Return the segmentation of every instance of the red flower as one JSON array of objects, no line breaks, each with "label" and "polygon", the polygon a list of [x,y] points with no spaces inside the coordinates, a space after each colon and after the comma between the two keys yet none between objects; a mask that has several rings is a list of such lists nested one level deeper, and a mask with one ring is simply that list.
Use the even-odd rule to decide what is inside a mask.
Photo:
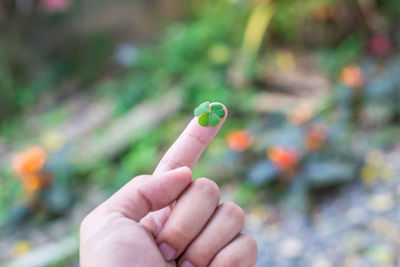
[{"label": "red flower", "polygon": [[342,71],[340,75],[340,79],[343,84],[350,88],[354,89],[358,89],[364,86],[364,76],[362,70],[356,65],[347,65]]},{"label": "red flower", "polygon": [[20,176],[20,179],[23,187],[28,194],[32,194],[49,182],[47,177],[41,173],[43,167],[45,163],[47,158],[47,154],[45,150],[38,146],[32,146],[24,151],[14,156],[12,160],[12,166],[15,173]]},{"label": "red flower", "polygon": [[317,150],[322,147],[326,140],[327,136],[326,131],[323,127],[318,125],[314,125],[307,134],[305,144],[306,148],[308,151],[312,151]]},{"label": "red flower", "polygon": [[251,145],[253,141],[253,136],[249,131],[243,130],[239,130],[230,133],[227,135],[226,140],[230,149],[237,152],[242,152],[249,148]]},{"label": "red flower", "polygon": [[368,48],[371,52],[372,53],[379,56],[386,55],[391,52],[392,48],[391,40],[390,40],[388,36],[384,35],[375,35],[370,38],[368,42]]},{"label": "red flower", "polygon": [[38,146],[32,146],[22,152],[17,154],[13,157],[12,162],[13,169],[18,175],[33,174],[39,172],[42,168],[47,158],[47,154],[45,150]]},{"label": "red flower", "polygon": [[296,166],[299,161],[299,157],[297,152],[296,150],[292,148],[276,147],[272,147],[267,150],[267,156],[275,166],[279,169],[283,171],[287,171],[292,169]]},{"label": "red flower", "polygon": [[61,12],[65,10],[70,6],[71,2],[70,0],[41,0],[40,2],[41,6],[45,11],[50,12]]}]

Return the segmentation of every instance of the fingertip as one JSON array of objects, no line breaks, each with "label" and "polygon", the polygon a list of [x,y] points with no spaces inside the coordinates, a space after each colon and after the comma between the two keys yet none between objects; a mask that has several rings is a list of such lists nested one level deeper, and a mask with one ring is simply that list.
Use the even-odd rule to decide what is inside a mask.
[{"label": "fingertip", "polygon": [[190,168],[186,166],[183,166],[172,170],[165,173],[163,174],[169,176],[170,175],[174,178],[183,182],[181,183],[185,183],[189,184],[191,182],[192,178],[192,172]]},{"label": "fingertip", "polygon": [[192,170],[187,166],[183,166],[179,167],[168,172],[172,172],[181,174],[186,177],[190,177],[191,179],[192,175]]},{"label": "fingertip", "polygon": [[222,126],[227,118],[228,112],[226,106],[219,102],[213,102],[210,104],[221,104],[225,112],[224,117],[220,119],[218,126],[204,126],[200,125],[198,116],[194,116],[183,132],[164,156],[156,168],[153,174],[159,174],[170,170],[174,170],[181,166],[186,166],[192,169],[204,150],[214,137]]},{"label": "fingertip", "polygon": [[177,169],[180,170],[182,172],[187,172],[185,173],[191,176],[192,174],[192,170],[187,166],[183,166]]},{"label": "fingertip", "polygon": [[185,176],[189,177],[191,181],[192,177],[192,171],[188,166],[184,166],[182,167],[181,168],[181,172],[185,174]]}]

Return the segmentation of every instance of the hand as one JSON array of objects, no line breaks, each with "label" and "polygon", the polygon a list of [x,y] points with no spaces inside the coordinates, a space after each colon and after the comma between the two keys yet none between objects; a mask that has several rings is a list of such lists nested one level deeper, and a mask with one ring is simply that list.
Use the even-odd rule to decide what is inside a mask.
[{"label": "hand", "polygon": [[82,267],[121,266],[167,267],[176,266],[190,267],[211,266],[232,266],[245,267],[254,266],[257,258],[257,246],[255,240],[248,235],[241,233],[244,222],[244,213],[240,207],[233,203],[225,203],[219,204],[219,190],[217,184],[206,178],[192,179],[191,170],[206,147],[222,125],[224,118],[218,127],[203,127],[199,125],[195,117],[160,162],[153,175],[142,175],[134,178],[107,200],[86,216],[81,225],[80,232],[80,263]]}]

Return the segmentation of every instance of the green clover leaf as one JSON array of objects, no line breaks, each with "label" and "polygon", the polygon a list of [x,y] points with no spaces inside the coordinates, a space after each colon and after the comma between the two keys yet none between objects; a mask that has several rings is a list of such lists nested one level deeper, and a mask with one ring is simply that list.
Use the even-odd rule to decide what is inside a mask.
[{"label": "green clover leaf", "polygon": [[225,111],[222,104],[211,104],[211,107],[209,101],[206,101],[198,106],[194,111],[194,116],[199,117],[198,121],[200,125],[205,127],[207,126],[211,126],[215,127],[219,125],[221,119],[225,117]]}]

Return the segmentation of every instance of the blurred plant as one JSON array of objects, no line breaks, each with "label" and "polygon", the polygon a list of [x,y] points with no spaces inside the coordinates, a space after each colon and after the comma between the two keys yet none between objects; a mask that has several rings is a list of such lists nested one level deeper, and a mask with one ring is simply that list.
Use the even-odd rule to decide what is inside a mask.
[{"label": "blurred plant", "polygon": [[23,191],[22,199],[15,202],[16,203],[8,208],[4,224],[6,230],[13,229],[26,221],[26,219],[33,215],[41,214],[48,218],[62,215],[72,206],[74,198],[73,195],[74,189],[66,186],[63,175],[69,173],[69,167],[65,161],[59,167],[55,163],[57,159],[63,161],[61,155],[53,154],[50,157],[42,147],[35,145],[29,147],[25,150],[15,155],[12,160],[12,166],[13,170],[19,177]]},{"label": "blurred plant", "polygon": [[376,150],[372,150],[366,155],[365,162],[360,172],[362,181],[367,185],[371,186],[375,184],[380,180],[390,180],[394,179],[395,175],[395,171],[385,162],[383,152]]},{"label": "blurred plant", "polygon": [[256,4],[250,14],[246,27],[244,34],[243,40],[242,49],[246,56],[252,56],[256,54],[259,50],[261,46],[267,28],[272,17],[274,13],[275,9],[274,5],[269,1],[265,1],[258,4]]},{"label": "blurred plant", "polygon": [[287,147],[272,147],[267,150],[267,156],[276,167],[282,171],[289,172],[293,172],[295,168],[299,162],[299,157],[298,153],[295,149]]},{"label": "blurred plant", "polygon": [[43,10],[53,13],[54,12],[61,12],[66,10],[71,4],[71,0],[40,0],[40,4]]},{"label": "blurred plant", "polygon": [[226,136],[226,141],[230,149],[237,152],[242,152],[246,150],[252,145],[254,138],[252,134],[249,131],[245,130],[236,130],[238,131],[229,132]]},{"label": "blurred plant", "polygon": [[313,124],[315,125],[312,125],[307,133],[305,143],[305,147],[307,151],[315,151],[322,148],[323,144],[324,145],[327,138],[326,127],[316,124],[318,125]]},{"label": "blurred plant", "polygon": [[364,84],[364,76],[361,69],[356,65],[349,65],[344,68],[341,73],[340,78],[341,82],[348,87],[354,89],[360,89]]},{"label": "blurred plant", "polygon": [[368,44],[367,44],[370,51],[374,54],[379,56],[383,56],[389,54],[392,50],[392,46],[391,41],[388,36],[384,35],[374,35],[369,39]]},{"label": "blurred plant", "polygon": [[31,146],[24,151],[17,154],[13,157],[12,163],[13,169],[18,176],[20,177],[22,185],[25,191],[28,195],[32,195],[38,192],[42,188],[47,185],[51,182],[50,177],[43,173],[43,168],[47,158],[47,154],[45,150],[38,146]]},{"label": "blurred plant", "polygon": [[331,5],[333,4],[325,3],[318,3],[313,9],[313,13],[315,17],[316,18],[321,21],[325,22],[326,21],[332,20],[334,18],[335,12],[334,7]]}]

